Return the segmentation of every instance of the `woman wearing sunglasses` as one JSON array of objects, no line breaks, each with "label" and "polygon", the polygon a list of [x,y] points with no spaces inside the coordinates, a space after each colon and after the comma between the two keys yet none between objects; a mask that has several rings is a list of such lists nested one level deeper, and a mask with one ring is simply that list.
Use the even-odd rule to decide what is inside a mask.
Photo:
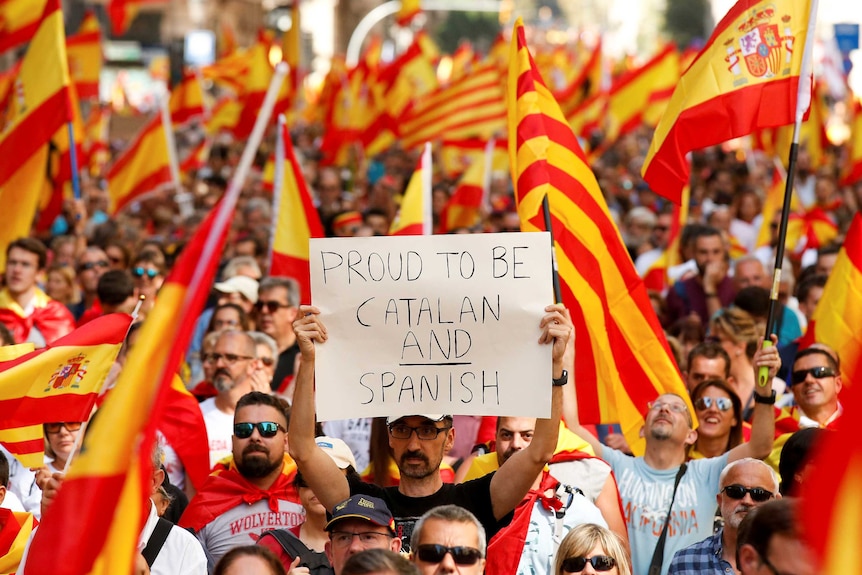
[{"label": "woman wearing sunglasses", "polygon": [[743,442],[743,420],[741,416],[742,407],[740,399],[727,383],[719,379],[709,379],[698,384],[692,392],[691,397],[698,422],[697,439],[689,451],[689,459],[716,457],[725,453]]},{"label": "woman wearing sunglasses", "polygon": [[44,424],[45,440],[45,463],[49,473],[64,472],[68,461],[74,451],[78,435],[82,426],[81,422],[56,422]]},{"label": "woman wearing sunglasses", "polygon": [[605,573],[609,575],[632,575],[631,564],[629,554],[622,540],[613,532],[598,525],[588,523],[577,526],[568,533],[562,541],[556,554],[554,575],[563,575],[568,573],[579,574]]}]

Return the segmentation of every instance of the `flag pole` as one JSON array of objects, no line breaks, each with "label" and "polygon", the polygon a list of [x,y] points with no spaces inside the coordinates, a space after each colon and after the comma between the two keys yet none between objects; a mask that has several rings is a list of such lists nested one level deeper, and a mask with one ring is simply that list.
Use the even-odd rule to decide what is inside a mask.
[{"label": "flag pole", "polygon": [[279,212],[284,182],[284,164],[286,160],[286,143],[284,140],[284,131],[286,124],[286,119],[284,114],[279,114],[277,120],[277,130],[275,151],[273,187],[273,195],[272,214],[270,230],[270,238],[268,254],[268,269],[272,270],[272,263],[275,239],[280,215]]},{"label": "flag pole", "polygon": [[169,160],[169,165],[171,176],[175,190],[175,198],[183,218],[188,218],[194,213],[193,200],[193,195],[183,190],[181,180],[175,139],[174,135],[169,103],[170,93],[165,86],[160,97],[160,109],[161,121],[165,134]]},{"label": "flag pole", "polygon": [[552,277],[555,302],[562,303],[562,299],[555,245],[552,227],[548,196],[546,193],[543,197],[542,204],[545,227],[550,235],[551,245]]},{"label": "flag pole", "polygon": [[[777,241],[773,276],[771,289],[763,344],[764,348],[772,346],[771,336],[778,309],[778,300],[787,231],[791,205],[798,149],[800,127],[805,113],[811,104],[812,70],[812,41],[816,18],[818,0],[811,1],[808,25],[808,31],[804,48],[796,102],[796,114],[788,160],[788,166],[781,217]],[[759,367],[757,381],[758,387],[766,387],[769,381],[768,367]]]},{"label": "flag pole", "polygon": [[432,235],[434,227],[433,222],[432,195],[432,173],[433,169],[432,164],[432,157],[431,142],[426,142],[423,149],[421,164],[422,176],[421,186],[422,188],[422,203],[423,235]]},{"label": "flag pole", "polygon": [[68,121],[67,125],[70,156],[70,169],[74,200],[81,200],[81,191],[78,166],[76,144],[74,134],[74,130],[73,121]]}]

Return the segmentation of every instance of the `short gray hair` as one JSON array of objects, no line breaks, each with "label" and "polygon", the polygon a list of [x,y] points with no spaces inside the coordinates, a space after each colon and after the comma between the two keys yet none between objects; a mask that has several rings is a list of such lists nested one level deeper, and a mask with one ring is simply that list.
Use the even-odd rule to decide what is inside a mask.
[{"label": "short gray hair", "polygon": [[732,469],[742,464],[753,463],[763,467],[764,469],[768,471],[773,483],[773,493],[775,494],[779,492],[779,480],[777,475],[773,468],[761,460],[749,457],[747,457],[732,462],[726,465],[722,471],[719,478],[719,487],[722,489],[727,476]]},{"label": "short gray hair", "polygon": [[298,307],[300,304],[300,290],[298,282],[294,278],[283,276],[272,276],[264,278],[260,281],[258,293],[261,294],[269,290],[277,288],[285,289],[287,293],[287,302],[290,307]]},{"label": "short gray hair", "polygon": [[422,515],[415,525],[411,537],[410,546],[411,550],[415,550],[419,544],[421,537],[421,533],[427,520],[432,519],[437,519],[445,521],[463,523],[471,523],[475,525],[477,529],[478,539],[478,547],[483,557],[485,557],[487,541],[485,530],[483,526],[476,517],[476,516],[466,509],[457,505],[444,505],[433,508]]},{"label": "short gray hair", "polygon": [[274,359],[278,359],[279,354],[277,342],[270,336],[260,331],[248,331],[247,333],[255,343],[257,345],[265,345],[271,349]]},{"label": "short gray hair", "polygon": [[221,275],[224,280],[229,279],[238,275],[238,270],[243,267],[250,267],[256,274],[258,278],[263,275],[257,260],[251,256],[244,255],[240,256],[235,256],[228,261],[223,270]]}]

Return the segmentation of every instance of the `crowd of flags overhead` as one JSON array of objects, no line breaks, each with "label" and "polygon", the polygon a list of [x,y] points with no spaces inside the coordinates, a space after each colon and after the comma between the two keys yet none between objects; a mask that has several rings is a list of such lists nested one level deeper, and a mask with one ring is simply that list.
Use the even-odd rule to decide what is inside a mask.
[{"label": "crowd of flags overhead", "polygon": [[[501,36],[483,61],[467,46],[452,55],[448,78],[438,78],[439,51],[423,32],[395,61],[383,63],[380,42],[372,40],[361,62],[351,67],[337,57],[319,92],[302,111],[296,109],[299,87],[297,66],[276,97],[275,112],[324,124],[324,162],[343,164],[381,151],[396,140],[422,153],[391,234],[430,233],[430,175],[435,170],[461,179],[441,219],[442,230],[473,226],[487,207],[489,172],[510,169],[523,231],[544,229],[542,198],[548,197],[563,297],[576,323],[579,409],[582,422],[619,422],[634,449],[647,402],[665,390],[687,396],[642,282],[633,267],[579,141],[598,127],[617,138],[645,123],[657,129],[643,173],[655,191],[682,204],[674,212],[670,246],[646,276],[649,287],[667,286],[666,270],[678,261],[679,232],[687,219],[687,151],[751,133],[753,147],[776,154],[788,144],[788,127],[797,112],[804,46],[810,38],[810,2],[778,1],[794,47],[755,65],[786,66],[789,74],[737,77],[749,63],[741,58],[729,67],[725,47],[739,43],[732,30],[765,2],[740,0],[721,22],[699,55],[664,46],[645,64],[612,78],[600,46],[578,46],[574,55],[558,49],[531,55],[522,23],[516,23],[509,51]],[[263,33],[250,48],[239,48],[229,26],[220,27],[220,60],[184,77],[170,93],[168,126],[156,115],[114,162],[107,162],[107,108],[91,104],[88,118],[81,118],[75,98],[92,99],[101,59],[99,23],[87,16],[77,34],[66,39],[58,0],[10,0],[0,6],[6,27],[0,38],[0,51],[30,42],[22,59],[0,77],[3,133],[0,154],[13,160],[0,164],[1,244],[29,232],[30,215],[48,214],[69,191],[69,127],[75,137],[80,165],[107,169],[112,212],[171,181],[167,132],[193,121],[202,122],[207,136],[182,160],[185,170],[203,166],[213,136],[224,132],[247,137],[274,73],[268,57],[275,40]],[[62,491],[34,541],[33,562],[28,572],[80,573],[116,571],[116,565],[130,564],[144,512],[144,482],[151,463],[145,445],[159,428],[179,453],[196,485],[207,475],[199,437],[188,433],[200,413],[174,373],[214,274],[237,199],[229,193],[201,226],[178,260],[121,378],[107,398]],[[276,217],[271,258],[272,272],[294,275],[304,282],[303,300],[308,302],[307,239],[324,235],[285,126],[278,129],[280,181],[273,181]],[[18,369],[45,368],[36,358],[67,351],[63,339],[45,351],[0,364],[0,401],[15,407],[15,417],[3,422],[0,439],[28,464],[40,459],[41,422],[85,417],[52,409],[86,409],[95,394],[59,385],[64,400],[39,413],[49,400],[10,377]],[[857,215],[809,332],[839,350],[846,382],[858,374],[862,344],[855,329],[862,282],[862,223]],[[850,486],[862,472],[862,456],[835,437],[823,451],[821,481],[842,477],[840,489],[821,489],[810,497],[812,518],[818,517],[819,548],[828,565],[848,566],[843,536],[859,538],[858,519],[841,513],[852,496]],[[68,336],[76,341],[98,332],[99,361],[90,360],[94,381],[116,352],[129,318],[112,316]],[[837,230],[822,214],[795,210],[790,233],[810,247],[827,242]],[[817,164],[826,145],[821,91],[816,89],[802,141]],[[862,108],[854,100],[850,154],[845,182],[857,181],[862,173]],[[122,30],[143,0],[111,0],[108,12],[115,30]],[[204,77],[233,93],[210,106],[201,84]],[[281,41],[284,61],[298,63],[298,37],[288,35]],[[767,211],[780,205],[784,176],[778,173],[767,195]],[[845,418],[862,412],[862,393],[851,386]],[[419,1],[403,2],[398,18],[406,24],[419,13]],[[436,144],[440,166],[432,166],[429,141]],[[116,510],[110,522],[100,515],[103,509]],[[22,519],[18,527],[26,536],[32,526]],[[67,379],[75,367],[50,375]],[[763,228],[758,245],[772,240]],[[81,537],[69,536],[70,523]]]}]

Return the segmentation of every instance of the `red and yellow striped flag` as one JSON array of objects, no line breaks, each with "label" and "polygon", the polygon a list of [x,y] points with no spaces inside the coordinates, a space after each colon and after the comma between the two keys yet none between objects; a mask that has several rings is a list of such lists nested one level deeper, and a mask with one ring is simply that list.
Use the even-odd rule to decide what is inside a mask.
[{"label": "red and yellow striped flag", "polygon": [[13,512],[6,509],[0,509],[0,514],[6,514],[6,521],[0,522],[0,560],[0,574],[15,573],[23,556],[26,545],[37,522],[32,513],[22,512]]},{"label": "red and yellow striped flag", "polygon": [[633,450],[643,450],[643,444],[637,438],[649,403],[662,393],[676,393],[686,399],[688,395],[642,281],[638,276],[608,209],[594,175],[568,123],[537,71],[527,48],[523,26],[519,18],[512,37],[509,83],[509,141],[512,173],[523,231],[540,231],[544,229],[542,202],[546,194],[549,200],[563,300],[570,310],[577,334],[576,347],[579,415],[584,423],[619,422]]},{"label": "red and yellow striped flag", "polygon": [[854,96],[852,101],[850,125],[851,131],[851,136],[849,142],[848,156],[846,164],[846,169],[843,175],[842,181],[842,185],[850,185],[854,184],[862,179],[862,101],[858,98]]},{"label": "red and yellow striped flag", "polygon": [[28,41],[34,36],[39,26],[42,15],[48,0],[5,0],[0,3],[0,53]]},{"label": "red and yellow striped flag", "polygon": [[124,314],[111,314],[96,319],[54,342],[47,347],[0,364],[0,413],[4,414],[0,423],[0,442],[27,467],[42,467],[44,446],[42,424],[59,421],[87,421],[103,383],[122,344],[132,318]]},{"label": "red and yellow striped flag", "polygon": [[5,124],[0,146],[0,202],[3,207],[0,217],[0,268],[5,262],[5,246],[13,239],[29,235],[32,221],[36,212],[45,176],[48,154],[47,145],[52,136],[72,118],[69,91],[70,80],[68,72],[63,17],[58,0],[49,0],[44,6],[44,12],[38,28],[29,45],[10,93],[4,117]]},{"label": "red and yellow striped flag", "polygon": [[144,504],[151,487],[151,455],[157,426],[167,404],[172,382],[191,337],[196,318],[202,309],[211,286],[235,209],[238,189],[235,194],[229,191],[202,224],[182,253],[160,291],[158,301],[143,326],[138,341],[131,351],[117,385],[111,390],[89,430],[81,453],[74,461],[56,499],[44,515],[31,546],[25,573],[65,575],[130,573],[146,508]]},{"label": "red and yellow striped flag", "polygon": [[144,195],[172,183],[167,138],[160,115],[156,115],[143,129],[134,142],[123,153],[112,166],[107,175],[110,206],[110,213],[115,214],[129,204]]},{"label": "red and yellow striped flag", "polygon": [[101,29],[97,18],[92,11],[88,11],[85,16],[76,34],[67,38],[67,52],[70,75],[77,91],[78,97],[85,100],[99,98],[99,81],[103,60],[103,55],[101,47]]},{"label": "red and yellow striped flag", "polygon": [[437,232],[442,234],[460,228],[470,228],[481,222],[481,210],[483,197],[485,193],[486,166],[484,158],[480,158],[467,168],[458,182],[453,192],[440,214],[440,220]]},{"label": "red and yellow striped flag", "polygon": [[171,121],[174,126],[181,126],[195,119],[201,118],[204,114],[205,109],[204,102],[204,92],[197,75],[191,71],[187,71],[180,82],[171,91],[169,102],[169,106]]},{"label": "red and yellow striped flag", "polygon": [[666,248],[659,257],[646,272],[643,279],[646,289],[664,293],[671,283],[668,273],[670,269],[682,263],[681,250],[681,231],[688,221],[690,197],[690,187],[686,186],[683,191],[681,204],[673,204],[672,221],[668,236]]},{"label": "red and yellow striped flag", "polygon": [[309,262],[309,239],[325,237],[324,229],[314,205],[299,164],[296,158],[287,128],[283,124],[279,134],[284,152],[284,157],[275,161],[281,161],[283,166],[282,183],[280,190],[274,190],[275,212],[275,225],[269,275],[294,277],[301,287],[301,302],[311,302]]},{"label": "red and yellow striped flag", "polygon": [[827,434],[817,448],[811,475],[802,485],[802,501],[806,531],[823,561],[819,573],[862,573],[862,555],[858,551],[858,544],[862,537],[862,520],[858,512],[862,505],[859,484],[862,479],[862,444],[858,441],[853,423],[862,419],[862,386],[858,383],[862,373],[862,336],[858,327],[862,318],[862,308],[859,304],[862,299],[862,216],[857,212],[847,234],[846,240],[827,283],[805,340],[813,333],[813,340],[827,344],[838,352],[841,362],[841,373],[844,384],[841,399],[844,410],[838,430]]},{"label": "red and yellow striped flag", "polygon": [[815,20],[811,0],[739,0],[719,23],[704,48],[679,81],[664,115],[656,128],[651,146],[642,169],[643,177],[654,191],[679,204],[682,187],[689,181],[689,163],[684,156],[687,152],[751,133],[756,129],[793,123],[799,111],[807,110],[810,93],[810,54]]},{"label": "red and yellow striped flag", "polygon": [[402,200],[400,210],[390,228],[390,235],[428,235],[432,234],[431,188],[432,170],[431,147],[430,143],[426,143],[417,167],[412,175]]},{"label": "red and yellow striped flag", "polygon": [[602,55],[602,43],[600,39],[595,46],[580,71],[564,89],[554,94],[556,100],[567,117],[586,100],[601,91],[602,69],[603,62]]}]

